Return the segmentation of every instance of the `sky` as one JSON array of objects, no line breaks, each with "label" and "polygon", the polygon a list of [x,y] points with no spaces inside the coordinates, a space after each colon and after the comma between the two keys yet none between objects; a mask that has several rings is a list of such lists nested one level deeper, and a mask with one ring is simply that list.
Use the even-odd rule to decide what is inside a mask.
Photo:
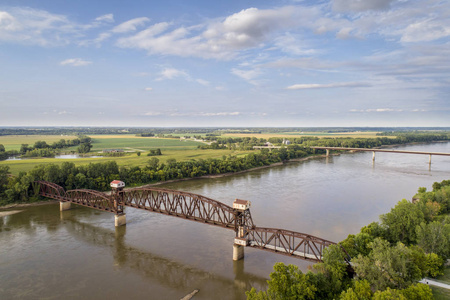
[{"label": "sky", "polygon": [[230,0],[225,1],[181,0],[150,1],[146,0],[76,0],[0,0],[0,126],[59,126],[232,127],[385,126],[450,126],[450,1],[428,0],[349,0],[314,1],[288,0],[270,1]]}]

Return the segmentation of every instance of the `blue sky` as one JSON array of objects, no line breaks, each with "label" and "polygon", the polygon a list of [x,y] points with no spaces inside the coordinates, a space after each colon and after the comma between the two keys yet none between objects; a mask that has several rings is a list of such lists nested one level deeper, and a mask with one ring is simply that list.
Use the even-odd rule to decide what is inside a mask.
[{"label": "blue sky", "polygon": [[0,8],[0,126],[305,126],[450,126],[450,2],[434,0],[373,0],[291,1],[136,1],[1,0]]}]

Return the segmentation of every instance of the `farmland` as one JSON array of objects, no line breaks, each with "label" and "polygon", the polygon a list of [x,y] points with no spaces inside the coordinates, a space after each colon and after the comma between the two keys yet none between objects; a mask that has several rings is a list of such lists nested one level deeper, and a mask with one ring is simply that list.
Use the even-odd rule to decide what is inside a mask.
[{"label": "farmland", "polygon": [[3,144],[7,151],[12,150],[19,150],[22,144],[26,144],[33,145],[37,141],[45,141],[49,144],[56,142],[62,139],[68,140],[72,140],[78,137],[77,136],[67,135],[7,135],[3,136],[0,136],[0,144]]},{"label": "farmland", "polygon": [[[196,159],[221,158],[228,155],[239,156],[252,152],[253,151],[242,151],[222,149],[218,150],[205,149],[197,149],[197,145],[203,145],[203,143],[189,140],[183,141],[176,139],[166,139],[160,138],[138,137],[131,135],[91,135],[93,147],[90,154],[100,156],[103,149],[122,149],[126,152],[121,156],[113,157],[109,156],[99,157],[85,157],[73,159],[39,158],[5,161],[0,161],[0,165],[8,165],[12,174],[16,175],[22,171],[27,171],[38,165],[52,163],[60,165],[64,162],[72,162],[78,165],[111,161],[116,161],[119,166],[124,166],[128,167],[137,166],[141,167],[146,165],[150,157],[146,155],[150,149],[160,148],[163,155],[157,157],[162,163],[170,159],[176,159],[176,161],[184,161]],[[21,144],[25,143],[32,144],[36,141],[41,140],[48,142],[58,141],[62,138],[69,139],[77,138],[70,136],[53,136],[36,135],[32,136],[0,136],[0,144],[4,143],[6,150],[19,149]],[[64,150],[67,152],[76,151],[77,146]],[[136,155],[138,151],[142,154],[140,156]]]}]

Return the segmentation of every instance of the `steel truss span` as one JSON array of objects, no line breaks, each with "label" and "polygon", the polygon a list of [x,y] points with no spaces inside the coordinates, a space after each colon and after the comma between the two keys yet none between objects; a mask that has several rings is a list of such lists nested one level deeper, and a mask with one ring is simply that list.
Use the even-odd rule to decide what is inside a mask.
[{"label": "steel truss span", "polygon": [[[307,234],[281,229],[255,227],[249,208],[243,209],[234,208],[218,201],[199,195],[180,191],[156,188],[138,188],[123,190],[114,190],[108,194],[93,190],[79,189],[65,191],[63,187],[47,181],[36,181],[32,183],[35,194],[64,202],[68,202],[104,211],[112,212],[118,215],[123,214],[123,207],[126,206],[167,215],[234,230],[236,234],[235,244],[251,247],[271,252],[316,262],[322,261],[324,248],[336,243]],[[346,256],[345,250],[341,247]]]},{"label": "steel truss span", "polygon": [[323,250],[330,245],[335,244],[334,242],[329,241],[307,234],[282,229],[270,228],[262,228],[256,227],[248,230],[249,239],[249,246],[255,248],[284,255],[298,257],[307,260],[317,262],[322,261]]},{"label": "steel truss span", "polygon": [[178,191],[163,189],[141,188],[137,188],[123,191],[123,205],[127,206],[150,211],[182,218],[231,229],[235,229],[236,214],[233,208],[220,202],[200,195]]}]

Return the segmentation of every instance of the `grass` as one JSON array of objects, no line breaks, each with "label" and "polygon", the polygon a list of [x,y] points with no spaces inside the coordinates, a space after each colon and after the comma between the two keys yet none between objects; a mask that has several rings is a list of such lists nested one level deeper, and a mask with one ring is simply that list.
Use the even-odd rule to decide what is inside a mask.
[{"label": "grass", "polygon": [[444,275],[442,275],[436,278],[438,280],[442,282],[444,282],[448,284],[450,284],[450,266],[447,266],[444,270]]},{"label": "grass", "polygon": [[430,286],[432,290],[434,298],[434,299],[439,300],[446,300],[450,299],[450,290],[442,288],[431,286]]},{"label": "grass", "polygon": [[0,136],[0,144],[3,144],[6,150],[6,151],[13,150],[20,150],[21,144],[28,144],[31,146],[37,141],[45,141],[48,145],[58,141],[62,139],[68,140],[72,140],[78,137],[72,136],[50,135],[8,135],[6,136]]},{"label": "grass", "polygon": [[104,149],[118,148],[120,149],[131,150],[140,151],[138,150],[146,151],[157,148],[164,149],[174,149],[195,149],[199,145],[203,145],[203,143],[188,140],[182,141],[178,139],[168,139],[149,137],[138,137],[131,135],[119,135],[115,136],[111,135],[91,135],[93,148],[92,147],[91,151],[100,151]]},{"label": "grass", "polygon": [[[91,163],[95,163],[111,161],[116,161],[119,166],[124,166],[128,167],[135,166],[145,166],[151,157],[144,153],[138,156],[134,153],[129,153],[124,156],[118,157],[83,158],[75,159],[65,159],[43,158],[29,159],[10,161],[0,161],[0,166],[7,165],[10,167],[10,173],[16,175],[23,171],[27,171],[38,165],[51,163],[60,165],[64,162],[72,162],[78,165],[83,165]],[[155,156],[161,162],[165,162],[168,158],[173,158],[179,161],[187,161],[193,159],[221,158],[228,155],[238,156],[245,155],[253,151],[216,150],[206,149],[207,150],[198,149],[183,149],[185,150],[162,149],[163,156]]]}]

